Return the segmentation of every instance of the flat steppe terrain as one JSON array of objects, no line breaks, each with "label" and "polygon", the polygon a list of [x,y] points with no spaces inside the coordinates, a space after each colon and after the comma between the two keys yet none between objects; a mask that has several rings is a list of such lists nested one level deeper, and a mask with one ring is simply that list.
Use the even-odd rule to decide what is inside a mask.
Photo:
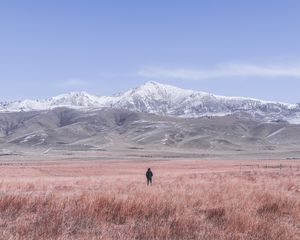
[{"label": "flat steppe terrain", "polygon": [[[0,156],[0,239],[208,239],[260,239],[273,240],[300,239],[300,159],[277,159],[252,160],[248,158],[205,159],[191,155],[186,158],[175,155],[161,157],[152,153],[122,155],[115,152],[72,152],[52,154],[30,154],[6,156]],[[153,186],[146,187],[145,172],[149,166],[154,172]]]}]

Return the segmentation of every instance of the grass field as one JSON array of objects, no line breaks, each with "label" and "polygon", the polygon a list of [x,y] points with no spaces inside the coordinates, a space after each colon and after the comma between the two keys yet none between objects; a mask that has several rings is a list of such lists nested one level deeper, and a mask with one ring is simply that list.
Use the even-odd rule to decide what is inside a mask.
[{"label": "grass field", "polygon": [[[42,161],[17,160],[13,161],[1,158],[0,175],[0,239],[208,239],[246,239],[273,240],[300,239],[300,173],[297,160],[269,161],[171,160],[113,160],[105,161],[72,159],[60,161],[53,157]],[[154,183],[152,187],[146,187],[145,171],[150,166],[154,173]]]}]

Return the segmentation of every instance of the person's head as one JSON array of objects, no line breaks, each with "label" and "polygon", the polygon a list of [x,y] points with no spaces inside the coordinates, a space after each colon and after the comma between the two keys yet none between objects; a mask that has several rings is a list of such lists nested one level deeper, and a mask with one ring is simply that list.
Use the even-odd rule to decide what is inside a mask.
[{"label": "person's head", "polygon": [[150,167],[149,169],[148,167],[148,171],[151,171]]}]

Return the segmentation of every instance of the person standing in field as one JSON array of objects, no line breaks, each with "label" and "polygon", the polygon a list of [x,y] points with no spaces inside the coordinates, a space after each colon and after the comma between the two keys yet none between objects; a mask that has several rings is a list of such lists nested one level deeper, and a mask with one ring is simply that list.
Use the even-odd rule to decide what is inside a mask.
[{"label": "person standing in field", "polygon": [[149,167],[146,173],[147,183],[147,187],[150,183],[152,186],[152,181],[153,173]]}]

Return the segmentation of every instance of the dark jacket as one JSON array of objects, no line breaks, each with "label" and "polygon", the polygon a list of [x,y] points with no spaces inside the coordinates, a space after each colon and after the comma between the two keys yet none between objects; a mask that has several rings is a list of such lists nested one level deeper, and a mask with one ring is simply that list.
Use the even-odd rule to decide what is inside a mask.
[{"label": "dark jacket", "polygon": [[146,175],[147,179],[151,179],[153,176],[153,174],[151,170],[148,170],[146,173]]}]

